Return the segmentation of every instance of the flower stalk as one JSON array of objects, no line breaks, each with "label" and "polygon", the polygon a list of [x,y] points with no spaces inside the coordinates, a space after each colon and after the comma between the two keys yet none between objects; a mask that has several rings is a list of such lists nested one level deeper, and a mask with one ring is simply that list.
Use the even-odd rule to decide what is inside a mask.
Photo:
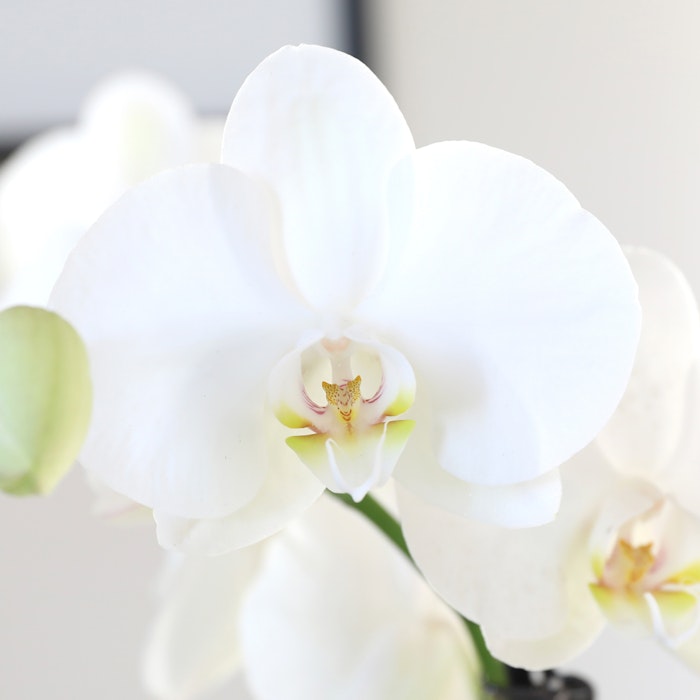
[{"label": "flower stalk", "polygon": [[[374,498],[368,494],[361,501],[355,502],[349,494],[330,493],[346,505],[355,509],[374,524],[407,558],[414,567],[418,570],[409,550],[399,522]],[[480,626],[460,615],[478,654],[481,663],[485,685],[501,688],[508,686],[508,670],[506,665],[491,655],[487,647]]]}]

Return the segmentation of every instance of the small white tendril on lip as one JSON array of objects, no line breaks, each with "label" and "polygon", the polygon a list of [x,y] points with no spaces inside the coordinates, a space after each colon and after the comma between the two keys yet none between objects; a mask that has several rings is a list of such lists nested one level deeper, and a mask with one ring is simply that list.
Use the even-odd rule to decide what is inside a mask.
[{"label": "small white tendril on lip", "polygon": [[382,434],[380,439],[375,448],[373,467],[368,477],[360,484],[354,487],[349,484],[342,475],[338,467],[333,447],[339,448],[339,446],[333,438],[329,438],[325,444],[326,450],[328,457],[330,470],[339,487],[351,496],[355,502],[360,502],[367,494],[373,485],[377,485],[382,469],[382,464],[381,455],[387,432],[388,422],[384,422]]},{"label": "small white tendril on lip", "polygon": [[655,634],[665,646],[671,649],[676,649],[694,636],[700,628],[700,611],[698,607],[698,596],[695,591],[691,591],[684,587],[664,587],[666,591],[676,590],[685,592],[694,597],[696,602],[694,609],[694,619],[689,629],[675,636],[668,633],[665,626],[660,608],[658,603],[651,592],[647,591],[643,595],[648,607],[651,617],[653,629]]}]

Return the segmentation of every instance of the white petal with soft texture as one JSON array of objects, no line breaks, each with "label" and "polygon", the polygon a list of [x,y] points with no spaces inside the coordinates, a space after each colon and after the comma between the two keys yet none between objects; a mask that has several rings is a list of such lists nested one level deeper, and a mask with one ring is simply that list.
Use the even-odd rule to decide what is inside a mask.
[{"label": "white petal with soft texture", "polygon": [[218,555],[256,543],[280,530],[295,517],[305,511],[323,493],[324,485],[299,460],[285,442],[285,428],[271,416],[266,416],[268,458],[269,467],[261,488],[251,502],[232,514],[221,518],[203,519],[178,518],[156,510],[155,515],[159,543],[165,548],[176,549],[189,554]]},{"label": "white petal with soft texture", "polygon": [[267,375],[278,359],[293,346],[306,318],[274,273],[270,240],[276,223],[274,201],[243,175],[225,166],[190,166],[159,175],[129,192],[105,213],[75,249],[53,293],[53,304],[71,320],[84,338],[91,357],[95,396],[92,426],[81,460],[112,488],[145,505],[183,518],[222,517],[248,503],[262,485],[267,467],[264,419]]},{"label": "white petal with soft texture", "polygon": [[241,670],[242,661],[239,641],[238,622],[242,602],[258,570],[262,549],[253,547],[220,557],[172,557],[159,588],[159,609],[149,633],[143,658],[143,676],[146,687],[154,696],[166,700],[187,700],[211,689]]},{"label": "white petal with soft texture", "polygon": [[[530,481],[503,485],[485,485],[466,482],[452,475],[441,467],[434,449],[438,441],[435,437],[435,426],[431,419],[430,405],[426,397],[420,396],[409,414],[415,421],[415,427],[394,472],[395,481],[411,491],[420,499],[455,514],[506,527],[532,527],[550,522],[558,511],[561,498],[561,480],[556,469]],[[520,450],[525,449],[511,438],[505,446],[503,435],[493,434],[492,449],[498,452],[507,449],[511,450],[511,459],[518,460]],[[492,384],[490,393],[491,397],[498,394]],[[466,437],[458,432],[456,436]],[[534,452],[535,448],[526,444]]]},{"label": "white petal with soft texture", "polygon": [[399,504],[404,532],[412,555],[429,582],[446,601],[468,618],[480,624],[492,652],[507,663],[532,669],[542,669],[561,663],[584,649],[600,629],[603,618],[589,592],[588,583],[592,576],[587,545],[590,523],[596,512],[598,496],[611,478],[595,452],[587,449],[562,468],[564,495],[560,514],[553,523],[535,528],[511,530],[459,517],[424,503],[404,489],[399,490]]},{"label": "white petal with soft texture", "polygon": [[330,698],[381,700],[416,700],[428,697],[438,700],[454,700],[477,697],[474,687],[477,674],[473,651],[458,620],[428,589],[401,554],[362,518],[328,499],[322,499],[304,518],[285,531],[267,550],[262,573],[244,606],[241,622],[243,652],[252,690],[262,700],[326,700]]},{"label": "white petal with soft texture", "polygon": [[266,181],[280,198],[282,215],[282,241],[292,283],[310,304],[320,310],[344,310],[357,302],[376,279],[385,262],[389,222],[387,203],[389,181],[395,165],[414,150],[411,134],[393,98],[366,66],[350,56],[331,49],[314,46],[285,47],[270,56],[247,78],[235,99],[225,127],[222,161]]},{"label": "white petal with soft texture", "polygon": [[[607,230],[584,210],[560,182],[525,159],[478,144],[452,141],[420,149],[415,157],[416,195],[413,235],[382,285],[357,311],[385,332],[380,339],[402,351],[419,376],[418,395],[429,394],[435,411],[437,450],[441,465],[460,479],[484,484],[511,483],[532,479],[563,462],[591,440],[608,419],[623,392],[632,365],[639,329],[639,314],[635,284],[623,254]],[[501,434],[501,452],[494,448],[493,435]],[[518,460],[512,460],[512,444],[520,447]]]},{"label": "white petal with soft texture", "polygon": [[683,432],[688,384],[691,369],[698,357],[700,334],[700,319],[696,302],[689,284],[679,270],[668,260],[659,254],[645,249],[633,248],[625,251],[638,284],[643,315],[640,341],[631,378],[622,400],[612,418],[597,438],[597,442],[613,465],[622,473],[654,479],[675,466],[669,462],[675,455]]}]

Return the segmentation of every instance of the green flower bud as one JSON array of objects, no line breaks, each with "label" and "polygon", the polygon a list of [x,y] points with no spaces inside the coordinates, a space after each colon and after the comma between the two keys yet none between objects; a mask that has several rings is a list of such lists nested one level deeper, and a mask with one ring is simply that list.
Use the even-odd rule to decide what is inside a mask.
[{"label": "green flower bud", "polygon": [[52,490],[74,462],[87,432],[91,410],[92,394],[87,354],[80,337],[68,323],[56,314],[43,309],[20,306],[0,312],[0,489],[15,495],[44,494]]}]

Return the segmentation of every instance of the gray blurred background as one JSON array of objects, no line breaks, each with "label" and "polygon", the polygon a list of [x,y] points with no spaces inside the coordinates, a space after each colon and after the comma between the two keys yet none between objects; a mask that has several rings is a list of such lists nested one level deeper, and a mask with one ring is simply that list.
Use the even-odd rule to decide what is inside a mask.
[{"label": "gray blurred background", "polygon": [[[373,0],[253,0],[188,2],[177,0],[0,0],[0,147],[6,150],[39,129],[74,121],[81,99],[101,76],[118,68],[145,67],[164,75],[188,94],[201,114],[224,114],[244,76],[268,53],[286,43],[319,43],[361,52],[394,93],[420,145],[453,137],[480,141],[527,156],[557,175],[623,242],[649,245],[677,260],[700,293],[700,208],[697,204],[700,181],[700,56],[697,40],[700,23],[700,5],[694,0]],[[140,647],[153,609],[153,587],[161,559],[150,524],[118,527],[90,516],[91,495],[77,471],[47,500],[19,500],[0,497],[0,699],[22,700],[53,698],[116,700],[146,698],[138,679]],[[571,667],[596,682],[601,700],[687,698],[700,697],[700,680],[652,643],[608,633]],[[212,697],[237,697],[234,687]]]}]

